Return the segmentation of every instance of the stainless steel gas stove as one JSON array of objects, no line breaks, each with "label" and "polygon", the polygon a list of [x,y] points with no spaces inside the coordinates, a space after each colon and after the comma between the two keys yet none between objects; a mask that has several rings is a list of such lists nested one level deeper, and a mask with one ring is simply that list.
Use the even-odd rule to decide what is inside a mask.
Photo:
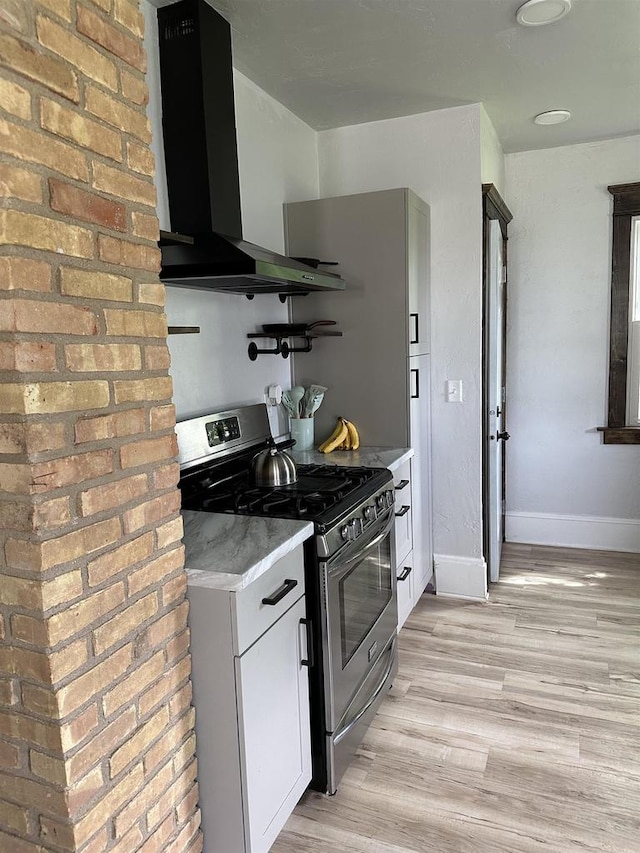
[{"label": "stainless steel gas stove", "polygon": [[265,405],[257,405],[182,422],[177,425],[180,456],[183,509],[312,520],[316,534],[305,546],[306,602],[314,652],[309,670],[310,684],[314,788],[332,795],[397,671],[396,629],[397,625],[396,577],[393,569],[394,492],[392,474],[386,469],[341,467],[337,465],[298,465],[296,483],[275,487],[257,487],[251,479],[251,459],[267,447],[271,434]]}]

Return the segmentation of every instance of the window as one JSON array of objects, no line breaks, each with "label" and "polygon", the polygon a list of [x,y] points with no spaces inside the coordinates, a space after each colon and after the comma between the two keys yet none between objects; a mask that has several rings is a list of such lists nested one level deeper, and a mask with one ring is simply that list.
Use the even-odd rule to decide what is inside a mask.
[{"label": "window", "polygon": [[612,186],[608,188],[613,197],[613,221],[610,346],[608,412],[608,425],[602,429],[605,444],[640,444],[640,183]]}]

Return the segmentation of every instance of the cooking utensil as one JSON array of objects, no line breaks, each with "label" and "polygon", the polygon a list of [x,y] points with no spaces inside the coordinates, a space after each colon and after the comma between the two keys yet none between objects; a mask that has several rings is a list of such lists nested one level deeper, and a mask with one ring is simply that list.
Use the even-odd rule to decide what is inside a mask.
[{"label": "cooking utensil", "polygon": [[337,324],[337,321],[329,320],[321,320],[308,324],[301,323],[279,324],[262,324],[263,333],[268,334],[287,336],[299,336],[311,333],[315,328],[325,326],[332,326]]},{"label": "cooking utensil", "polygon": [[295,418],[298,417],[298,413],[296,404],[294,404],[294,400],[292,399],[290,390],[284,390],[282,393],[282,402],[291,418]]},{"label": "cooking utensil", "polygon": [[251,462],[252,477],[256,485],[270,487],[289,485],[297,482],[297,474],[295,462],[289,454],[285,452],[285,448],[291,447],[296,444],[295,440],[289,440],[277,445],[272,437],[268,442],[268,447],[254,456]]},{"label": "cooking utensil", "polygon": [[305,389],[301,386],[294,386],[290,391],[290,397],[293,403],[294,407],[295,413],[294,417],[299,418],[301,414],[300,404],[305,394]]},{"label": "cooking utensil", "polygon": [[302,417],[307,418],[312,416],[322,403],[324,395],[327,390],[326,386],[312,385],[307,389],[302,405]]}]

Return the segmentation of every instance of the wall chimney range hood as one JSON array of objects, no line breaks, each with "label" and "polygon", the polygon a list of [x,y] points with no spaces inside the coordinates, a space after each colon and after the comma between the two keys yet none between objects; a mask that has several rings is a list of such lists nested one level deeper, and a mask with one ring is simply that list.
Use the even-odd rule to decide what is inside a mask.
[{"label": "wall chimney range hood", "polygon": [[182,0],[175,4],[158,9],[158,20],[164,144],[172,232],[161,232],[162,269],[160,279],[173,285],[246,294],[277,293],[282,296],[326,289],[344,289],[344,282],[340,276],[323,271],[257,246],[242,239],[230,25],[204,0]]}]

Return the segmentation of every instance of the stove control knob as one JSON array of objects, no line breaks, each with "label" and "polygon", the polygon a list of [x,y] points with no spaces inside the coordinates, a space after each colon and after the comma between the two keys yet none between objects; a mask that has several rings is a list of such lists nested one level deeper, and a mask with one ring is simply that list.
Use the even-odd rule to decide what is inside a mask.
[{"label": "stove control knob", "polygon": [[375,509],[372,505],[368,505],[370,506],[365,507],[363,513],[365,522],[368,522],[375,518]]},{"label": "stove control knob", "polygon": [[340,535],[343,540],[346,541],[349,539],[349,526],[345,525],[341,527],[340,531]]},{"label": "stove control knob", "polygon": [[383,510],[385,507],[385,496],[384,494],[380,494],[376,499],[376,505],[379,510]]},{"label": "stove control knob", "polygon": [[393,506],[394,504],[395,499],[395,495],[394,491],[390,490],[386,492],[386,494],[388,506]]},{"label": "stove control knob", "polygon": [[354,539],[363,532],[363,524],[361,518],[353,518],[349,523],[351,538]]}]

